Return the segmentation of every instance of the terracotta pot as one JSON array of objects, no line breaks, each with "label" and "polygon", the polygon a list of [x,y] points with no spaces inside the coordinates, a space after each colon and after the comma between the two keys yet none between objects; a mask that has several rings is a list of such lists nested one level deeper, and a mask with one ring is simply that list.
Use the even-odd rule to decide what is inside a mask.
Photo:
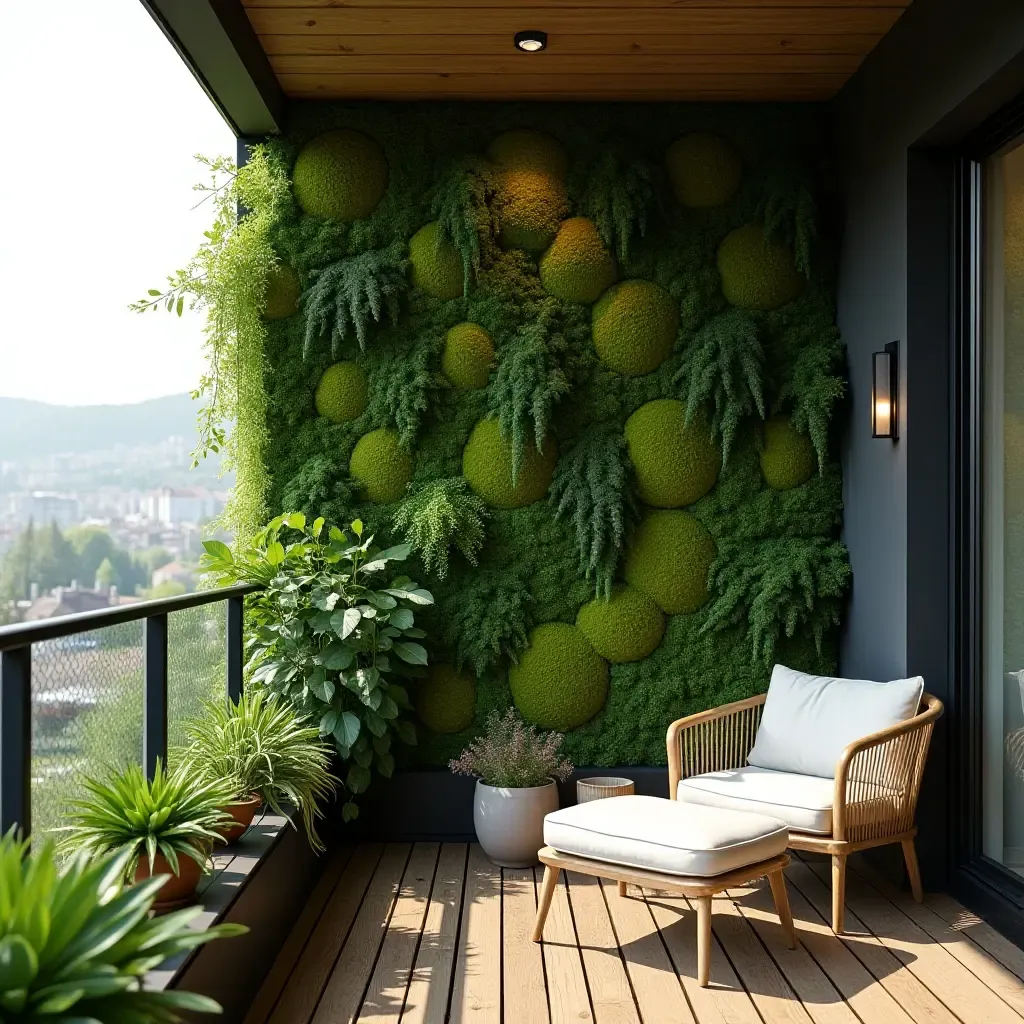
[{"label": "terracotta pot", "polygon": [[474,805],[474,824],[478,840],[486,855],[497,865],[512,868],[523,868],[537,864],[537,853],[543,845],[543,828],[545,815],[558,809],[559,801],[557,786],[553,780],[539,787],[519,788],[494,787],[477,780]]},{"label": "terracotta pot", "polygon": [[[179,875],[174,875],[168,862],[162,853],[156,853],[153,875],[169,875],[168,879],[158,893],[153,906],[156,911],[168,909],[191,902],[193,898],[202,874],[201,866],[192,858],[182,853],[178,854]],[[133,877],[137,883],[150,878],[150,873],[148,857],[143,852]]]},{"label": "terracotta pot", "polygon": [[213,830],[228,843],[235,842],[240,838],[251,824],[262,802],[262,798],[256,794],[251,794],[248,798],[226,805],[220,809],[231,816],[232,821]]}]

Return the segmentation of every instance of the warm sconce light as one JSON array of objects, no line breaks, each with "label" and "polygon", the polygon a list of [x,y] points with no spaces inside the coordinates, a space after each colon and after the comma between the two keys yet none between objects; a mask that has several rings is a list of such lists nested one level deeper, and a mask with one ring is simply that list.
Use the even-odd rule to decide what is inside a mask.
[{"label": "warm sconce light", "polygon": [[514,37],[514,44],[520,50],[526,52],[538,52],[545,49],[547,45],[547,33],[543,31],[535,30],[518,31]]},{"label": "warm sconce light", "polygon": [[899,350],[898,340],[887,344],[883,350],[872,354],[872,438],[888,438],[895,442],[898,438]]}]

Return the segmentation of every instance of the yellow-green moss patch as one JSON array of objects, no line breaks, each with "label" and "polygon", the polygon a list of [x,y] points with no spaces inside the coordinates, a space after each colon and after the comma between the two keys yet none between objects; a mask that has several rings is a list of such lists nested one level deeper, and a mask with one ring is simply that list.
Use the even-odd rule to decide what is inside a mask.
[{"label": "yellow-green moss patch", "polygon": [[766,482],[772,489],[783,490],[798,486],[810,479],[816,469],[816,456],[812,441],[806,434],[799,433],[786,415],[775,415],[764,423],[764,446],[760,454],[761,471]]},{"label": "yellow-green moss patch", "polygon": [[301,291],[298,275],[290,265],[285,263],[278,263],[270,271],[267,277],[264,316],[271,320],[283,319],[291,316],[298,310],[298,302]]},{"label": "yellow-green moss patch", "polygon": [[414,286],[435,297],[447,300],[462,296],[464,289],[464,273],[462,261],[457,250],[448,240],[441,237],[438,222],[434,221],[425,225],[414,234],[409,243],[409,252],[411,267],[411,279]]},{"label": "yellow-green moss patch", "polygon": [[315,406],[318,414],[338,423],[354,420],[364,412],[367,404],[367,381],[365,373],[359,365],[350,361],[345,361],[330,366],[324,373],[317,388],[315,396]]},{"label": "yellow-green moss patch", "polygon": [[465,447],[463,455],[463,473],[474,492],[490,504],[498,507],[513,508],[525,506],[542,498],[549,488],[557,460],[557,445],[553,435],[548,436],[540,453],[532,444],[527,444],[517,478],[513,481],[512,466],[512,446],[501,434],[497,419],[483,419],[476,424]]},{"label": "yellow-green moss patch", "polygon": [[478,324],[466,322],[455,325],[447,332],[442,358],[442,371],[447,379],[458,388],[473,390],[485,387],[494,361],[495,349],[489,334]]},{"label": "yellow-green moss patch", "polygon": [[520,249],[530,252],[542,252],[552,243],[561,221],[568,213],[568,200],[564,185],[559,179],[546,172],[522,168],[515,168],[502,171],[499,182],[498,212],[500,245],[507,249]]},{"label": "yellow-green moss patch", "polygon": [[393,502],[402,497],[411,478],[413,467],[412,458],[400,447],[398,431],[388,428],[380,428],[361,437],[354,447],[350,461],[350,472],[369,500],[377,502]]},{"label": "yellow-green moss patch", "polygon": [[565,220],[560,226],[554,241],[541,260],[539,270],[543,286],[552,295],[562,300],[589,304],[595,302],[615,281],[617,274],[615,261],[602,240],[593,221],[582,216]]},{"label": "yellow-green moss patch", "polygon": [[576,624],[600,656],[613,663],[622,663],[640,660],[654,651],[661,641],[665,626],[663,614],[652,598],[634,587],[616,587],[608,600],[598,597],[582,607],[577,615]]},{"label": "yellow-green moss patch", "polygon": [[695,208],[710,208],[722,205],[734,196],[742,177],[742,160],[732,143],[713,134],[701,133],[690,133],[675,140],[666,152],[666,166],[674,194],[682,205]]},{"label": "yellow-green moss patch", "polygon": [[299,151],[293,170],[293,188],[298,203],[306,213],[338,221],[350,221],[368,217],[374,210],[387,190],[389,177],[388,165],[383,150],[374,140],[363,134],[349,129],[337,129],[316,136]]},{"label": "yellow-green moss patch", "polygon": [[628,584],[648,595],[667,614],[693,613],[708,600],[708,574],[716,552],[714,541],[707,529],[692,514],[678,510],[658,510],[650,513],[638,526],[627,554],[623,573]]},{"label": "yellow-green moss patch", "polygon": [[488,156],[499,168],[536,171],[549,176],[558,181],[564,181],[568,173],[569,161],[564,149],[558,141],[544,133],[528,129],[513,129],[498,136],[492,141],[487,150]]},{"label": "yellow-green moss patch", "polygon": [[638,279],[624,281],[608,289],[594,307],[592,318],[592,336],[599,358],[612,369],[625,375],[640,375],[652,372],[668,357],[674,345],[679,324],[679,308],[671,295],[653,282]]},{"label": "yellow-green moss patch", "polygon": [[474,678],[449,664],[437,664],[431,667],[429,676],[419,682],[416,697],[416,708],[421,721],[433,732],[443,734],[458,733],[469,727],[475,719],[476,686]]},{"label": "yellow-green moss patch", "polygon": [[785,246],[767,241],[762,226],[752,223],[730,232],[718,247],[717,261],[724,297],[733,306],[759,310],[771,310],[782,306],[796,298],[803,289],[804,279],[796,269],[792,252]]}]

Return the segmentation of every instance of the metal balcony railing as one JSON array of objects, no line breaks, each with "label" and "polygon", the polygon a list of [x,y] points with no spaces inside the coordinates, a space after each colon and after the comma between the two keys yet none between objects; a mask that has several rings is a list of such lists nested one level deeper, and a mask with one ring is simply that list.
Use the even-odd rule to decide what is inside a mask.
[{"label": "metal balcony railing", "polygon": [[244,597],[259,587],[240,585],[0,628],[0,832],[17,825],[25,835],[61,825],[68,800],[78,794],[81,775],[135,760],[152,776],[158,759],[166,763],[169,749],[184,744],[184,722],[202,709],[202,701],[224,693],[236,701],[242,690]]}]

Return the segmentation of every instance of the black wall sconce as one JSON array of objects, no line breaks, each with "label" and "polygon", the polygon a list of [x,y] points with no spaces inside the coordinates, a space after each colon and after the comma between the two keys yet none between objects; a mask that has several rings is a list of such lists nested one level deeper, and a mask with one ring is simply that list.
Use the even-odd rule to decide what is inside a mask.
[{"label": "black wall sconce", "polygon": [[899,387],[899,341],[894,341],[887,344],[883,350],[872,354],[872,438],[888,438],[895,442],[898,438],[899,409],[898,405]]},{"label": "black wall sconce", "polygon": [[544,50],[547,46],[547,33],[539,30],[528,30],[515,33],[514,40],[514,44],[516,48],[524,52],[538,52]]}]

